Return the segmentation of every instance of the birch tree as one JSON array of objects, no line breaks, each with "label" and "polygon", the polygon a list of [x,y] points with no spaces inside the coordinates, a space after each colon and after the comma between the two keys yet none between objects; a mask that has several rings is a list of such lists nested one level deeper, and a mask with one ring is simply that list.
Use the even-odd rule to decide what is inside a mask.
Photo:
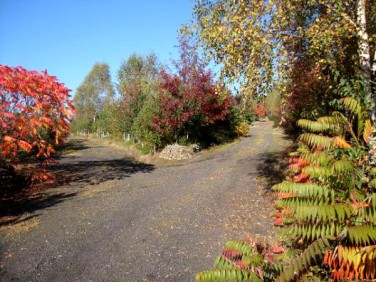
[{"label": "birch tree", "polygon": [[[105,110],[108,110],[110,105],[114,99],[114,91],[111,82],[110,70],[108,65],[104,63],[96,63],[77,89],[74,98],[74,103],[78,113],[76,117],[75,125],[75,129],[95,130],[99,129],[98,118],[103,115]],[[102,127],[106,123],[102,123]]]},{"label": "birch tree", "polygon": [[[209,57],[222,66],[221,73],[223,77],[230,81],[239,81],[251,96],[262,95],[269,91],[273,84],[291,82],[291,73],[298,62],[307,63],[307,69],[318,70],[317,75],[319,81],[322,77],[322,71],[330,68],[338,71],[345,76],[350,76],[356,73],[364,73],[370,85],[374,85],[375,70],[376,66],[375,59],[375,0],[347,0],[343,1],[335,0],[272,0],[268,1],[232,0],[221,0],[217,1],[203,0],[197,0],[194,11],[193,29],[201,45]],[[289,94],[286,88],[282,87],[285,96]],[[370,100],[374,101],[375,96],[370,94]]]}]

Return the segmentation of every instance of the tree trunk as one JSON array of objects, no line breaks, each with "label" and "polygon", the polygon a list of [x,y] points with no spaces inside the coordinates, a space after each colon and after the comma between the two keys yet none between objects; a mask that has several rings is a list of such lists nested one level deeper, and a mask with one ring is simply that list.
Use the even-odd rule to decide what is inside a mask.
[{"label": "tree trunk", "polygon": [[365,77],[365,82],[369,89],[368,99],[373,105],[371,112],[371,117],[374,122],[376,121],[376,116],[375,97],[373,89],[372,80],[374,77],[374,69],[376,68],[376,64],[374,61],[371,68],[371,59],[368,33],[366,27],[367,27],[366,10],[366,0],[357,0],[357,17],[356,22],[358,42],[358,46],[359,62],[360,68],[363,73]]}]

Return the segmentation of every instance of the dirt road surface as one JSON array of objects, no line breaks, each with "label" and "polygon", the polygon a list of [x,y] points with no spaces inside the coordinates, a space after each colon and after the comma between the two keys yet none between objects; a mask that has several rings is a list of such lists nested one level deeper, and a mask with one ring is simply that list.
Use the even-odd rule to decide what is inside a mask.
[{"label": "dirt road surface", "polygon": [[260,122],[251,127],[250,136],[232,145],[203,154],[188,162],[177,164],[149,165],[136,162],[121,149],[77,139],[71,151],[62,157],[59,164],[52,167],[58,176],[58,187],[19,204],[26,213],[20,223],[0,228],[0,281],[193,281],[195,273],[212,268],[215,257],[220,253],[227,239],[243,239],[247,233],[272,240],[276,234],[270,216],[273,212],[272,199],[264,193],[272,182],[279,180],[279,165],[274,158],[289,143],[278,130],[272,129],[272,122]]}]

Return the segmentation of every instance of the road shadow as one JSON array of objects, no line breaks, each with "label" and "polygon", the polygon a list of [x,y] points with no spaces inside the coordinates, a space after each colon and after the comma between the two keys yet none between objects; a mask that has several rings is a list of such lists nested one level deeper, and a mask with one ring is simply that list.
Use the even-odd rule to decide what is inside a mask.
[{"label": "road shadow", "polygon": [[73,197],[78,193],[58,193],[50,194],[39,192],[31,195],[29,194],[22,195],[18,194],[11,196],[4,197],[0,197],[0,227],[6,225],[18,223],[25,222],[37,216],[36,213],[25,217],[24,215],[33,213],[39,210],[45,209],[56,205],[67,199]]},{"label": "road shadow", "polygon": [[[9,183],[7,189],[2,189],[0,184],[0,226],[9,225],[29,220],[38,215],[34,212],[54,206],[80,193],[83,187],[90,189],[90,185],[97,185],[105,181],[123,179],[129,177],[133,174],[138,173],[148,173],[154,170],[156,166],[137,162],[132,156],[118,157],[123,152],[118,153],[111,148],[107,147],[96,147],[87,145],[87,140],[83,139],[73,139],[60,148],[56,157],[57,162],[47,164],[44,168],[54,176],[52,180],[40,184],[32,185],[23,178],[9,170],[4,172],[4,178],[0,178],[3,185],[6,179]],[[80,151],[78,157],[69,153]],[[98,148],[100,148],[102,153],[96,154]],[[62,189],[49,189],[51,188],[64,188]],[[36,164],[35,169],[39,169]],[[30,214],[31,217],[25,216]]]},{"label": "road shadow", "polygon": [[270,152],[262,154],[259,159],[259,163],[257,166],[257,174],[263,178],[266,182],[266,191],[270,191],[272,186],[279,183],[285,179],[285,172],[288,166],[287,157],[288,159],[288,149],[283,151],[275,152]]},{"label": "road shadow", "polygon": [[86,149],[90,148],[89,147],[87,144],[87,140],[83,138],[71,138],[66,142],[59,146],[57,156],[54,157],[60,158],[62,154],[73,151],[80,151]]},{"label": "road shadow", "polygon": [[118,180],[126,178],[135,173],[149,173],[156,169],[154,165],[137,162],[131,158],[122,158],[124,159],[92,161],[83,161],[63,163],[51,164],[48,169],[55,175],[56,179],[54,186],[74,185],[81,187],[88,185],[94,185],[111,180]]}]

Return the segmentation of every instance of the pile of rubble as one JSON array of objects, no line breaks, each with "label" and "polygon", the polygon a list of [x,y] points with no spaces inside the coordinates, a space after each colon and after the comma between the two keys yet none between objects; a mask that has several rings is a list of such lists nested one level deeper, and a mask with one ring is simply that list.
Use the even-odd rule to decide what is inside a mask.
[{"label": "pile of rubble", "polygon": [[188,146],[184,146],[177,144],[171,144],[173,145],[168,145],[163,149],[159,155],[159,157],[164,159],[171,160],[184,160],[191,159],[194,155],[194,153],[198,151],[200,147],[196,144],[195,144]]}]

